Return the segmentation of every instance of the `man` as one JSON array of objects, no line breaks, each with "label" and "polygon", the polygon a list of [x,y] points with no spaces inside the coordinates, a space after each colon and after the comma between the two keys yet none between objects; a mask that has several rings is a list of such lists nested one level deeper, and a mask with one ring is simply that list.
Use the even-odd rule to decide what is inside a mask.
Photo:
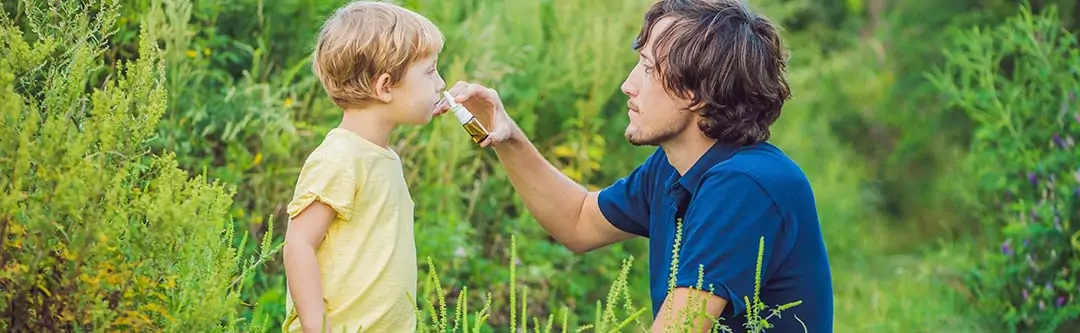
[{"label": "man", "polygon": [[[777,148],[765,141],[770,137],[770,125],[779,117],[783,103],[791,95],[784,77],[785,56],[777,28],[736,0],[660,0],[649,9],[634,47],[640,57],[621,89],[629,98],[626,138],[631,144],[659,146],[649,158],[627,176],[599,192],[589,192],[559,172],[544,159],[505,112],[496,91],[478,85],[460,82],[449,91],[476,114],[492,132],[480,146],[493,146],[529,211],[557,241],[579,254],[636,236],[649,238],[651,292],[655,333],[674,321],[670,315],[685,310],[692,293],[703,297],[708,314],[737,332],[745,329],[748,299],[753,300],[759,239],[764,238],[760,300],[771,309],[797,300],[803,303],[769,319],[774,326],[768,332],[805,332],[832,332],[833,312],[831,273],[810,184],[800,168]],[[679,246],[675,273],[671,272],[673,248]],[[696,289],[700,265],[703,269],[702,291]],[[700,321],[702,332],[715,321]]]}]

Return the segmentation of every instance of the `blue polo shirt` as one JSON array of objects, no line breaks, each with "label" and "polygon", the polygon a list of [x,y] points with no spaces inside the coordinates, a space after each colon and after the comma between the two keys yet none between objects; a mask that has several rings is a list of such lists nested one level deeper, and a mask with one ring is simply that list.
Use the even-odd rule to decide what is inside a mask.
[{"label": "blue polo shirt", "polygon": [[[702,288],[708,290],[711,285],[715,294],[728,300],[720,321],[737,332],[745,331],[747,299],[753,300],[759,239],[764,236],[760,298],[771,310],[782,304],[801,300],[802,304],[771,318],[769,332],[804,332],[802,321],[811,333],[833,331],[833,293],[830,269],[811,186],[803,171],[777,147],[764,143],[738,148],[717,142],[682,177],[669,163],[663,149],[659,148],[639,167],[598,194],[599,207],[606,218],[618,229],[650,239],[649,267],[653,317],[658,314],[668,290],[677,220],[682,219],[682,234],[674,281],[676,287],[697,287],[700,265],[704,266]],[[767,309],[760,314],[764,318],[770,314]]]}]

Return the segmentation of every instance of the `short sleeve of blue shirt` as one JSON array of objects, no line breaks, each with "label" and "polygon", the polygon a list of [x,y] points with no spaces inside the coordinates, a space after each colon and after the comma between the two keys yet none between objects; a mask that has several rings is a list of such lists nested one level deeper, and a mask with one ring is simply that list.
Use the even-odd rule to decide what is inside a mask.
[{"label": "short sleeve of blue shirt", "polygon": [[598,204],[602,213],[609,222],[620,230],[643,237],[649,237],[649,204],[650,192],[654,187],[657,160],[663,158],[662,151],[658,150],[643,163],[636,168],[628,175],[618,180],[598,193]]},{"label": "short sleeve of blue shirt", "polygon": [[747,307],[744,297],[753,299],[760,238],[764,238],[761,281],[767,281],[771,275],[768,269],[771,258],[787,256],[791,251],[795,238],[783,224],[783,219],[769,194],[751,177],[739,171],[725,170],[710,170],[704,176],[684,217],[680,254],[678,258],[678,270],[675,283],[677,287],[698,287],[699,267],[704,266],[700,288],[707,291],[712,287],[713,293],[728,300],[730,312],[725,311],[724,317],[740,315]]}]

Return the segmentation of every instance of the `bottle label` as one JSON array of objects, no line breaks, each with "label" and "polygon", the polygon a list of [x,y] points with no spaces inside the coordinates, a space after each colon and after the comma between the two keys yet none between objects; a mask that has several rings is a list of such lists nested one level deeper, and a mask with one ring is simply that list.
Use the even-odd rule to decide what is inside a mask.
[{"label": "bottle label", "polygon": [[474,118],[462,125],[465,130],[470,136],[474,143],[478,143],[482,141],[487,138],[488,134],[486,130],[482,125],[477,119]]}]

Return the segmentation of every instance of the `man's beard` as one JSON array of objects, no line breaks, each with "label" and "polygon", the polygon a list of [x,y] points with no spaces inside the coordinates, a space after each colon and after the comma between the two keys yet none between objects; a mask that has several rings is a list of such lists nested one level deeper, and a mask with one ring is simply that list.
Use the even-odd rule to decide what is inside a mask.
[{"label": "man's beard", "polygon": [[635,146],[658,146],[670,140],[680,134],[685,129],[685,125],[680,128],[680,126],[673,124],[670,126],[649,132],[644,132],[640,130],[633,131],[628,127],[624,135],[624,136],[628,142]]}]

